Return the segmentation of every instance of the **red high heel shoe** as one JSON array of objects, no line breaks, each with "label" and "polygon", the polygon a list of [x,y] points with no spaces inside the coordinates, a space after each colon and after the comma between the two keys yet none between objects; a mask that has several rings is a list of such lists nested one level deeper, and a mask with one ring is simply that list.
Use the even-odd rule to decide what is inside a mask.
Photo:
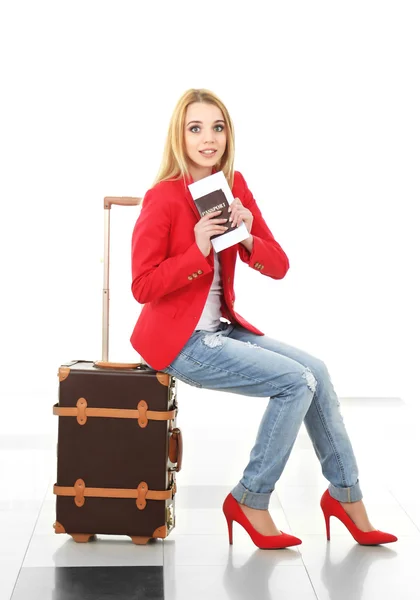
[{"label": "red high heel shoe", "polygon": [[333,516],[340,520],[347,528],[355,540],[362,545],[375,545],[393,542],[397,541],[399,539],[394,535],[377,530],[366,532],[359,529],[345,511],[340,502],[333,498],[331,496],[328,490],[326,490],[323,495],[320,503],[325,519],[327,536],[327,540],[330,540],[330,517]]},{"label": "red high heel shoe", "polygon": [[236,500],[230,493],[226,498],[223,504],[223,511],[227,521],[229,534],[229,543],[233,545],[233,521],[235,521],[244,527],[244,528],[250,536],[255,545],[261,549],[278,549],[301,544],[301,540],[295,536],[283,533],[279,535],[271,536],[266,536],[261,534],[254,528]]}]

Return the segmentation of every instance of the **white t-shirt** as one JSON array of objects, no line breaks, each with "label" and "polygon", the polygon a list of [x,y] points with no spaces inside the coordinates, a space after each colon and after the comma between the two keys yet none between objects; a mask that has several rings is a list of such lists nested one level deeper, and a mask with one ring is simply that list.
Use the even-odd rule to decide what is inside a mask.
[{"label": "white t-shirt", "polygon": [[196,330],[201,329],[208,331],[216,331],[220,324],[220,318],[222,317],[221,308],[221,299],[223,292],[221,274],[221,265],[217,253],[214,251],[214,275],[211,287],[202,313],[199,321],[196,326]]}]

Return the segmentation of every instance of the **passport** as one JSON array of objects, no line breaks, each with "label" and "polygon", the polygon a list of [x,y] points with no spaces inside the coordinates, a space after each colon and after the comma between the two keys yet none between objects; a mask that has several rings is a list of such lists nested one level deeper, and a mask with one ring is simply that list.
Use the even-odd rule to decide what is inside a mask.
[{"label": "passport", "polygon": [[[232,215],[228,211],[229,207],[234,201],[234,196],[222,170],[221,170],[188,185],[193,200],[199,214],[204,215],[209,213],[206,211],[215,211],[219,207],[224,218],[228,218]],[[232,223],[228,220],[225,224],[228,228],[224,232],[212,236],[211,243],[215,252],[219,252],[235,245],[249,237],[247,229],[243,222],[237,227],[232,227]]]},{"label": "passport", "polygon": [[223,211],[214,218],[223,218],[228,219],[227,223],[218,223],[228,227],[225,232],[211,236],[211,240],[224,235],[236,229],[229,220],[231,213],[228,212],[229,204],[225,194],[222,189],[218,189],[194,199],[194,201],[198,209],[201,216],[202,217],[210,213],[220,210]]}]

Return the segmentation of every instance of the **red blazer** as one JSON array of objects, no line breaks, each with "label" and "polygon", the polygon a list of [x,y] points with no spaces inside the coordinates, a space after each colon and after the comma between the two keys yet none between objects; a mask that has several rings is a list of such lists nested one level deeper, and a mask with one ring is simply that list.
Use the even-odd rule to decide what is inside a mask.
[{"label": "red blazer", "polygon": [[[187,186],[192,181],[191,177],[184,185],[183,179],[176,181],[162,181],[146,192],[141,211],[134,228],[132,240],[132,292],[136,300],[144,305],[130,339],[135,350],[156,370],[165,368],[175,359],[194,331],[204,308],[214,275],[214,250],[205,258],[195,242],[194,227],[201,217]],[[254,238],[252,254],[240,243],[219,252],[224,296],[222,300],[222,316],[232,322],[236,322],[255,334],[265,334],[250,324],[234,310],[234,274],[237,255],[252,268],[273,279],[283,279],[289,267],[288,258],[271,233],[241,173],[235,170],[234,176],[233,193],[254,216],[251,232]]]}]

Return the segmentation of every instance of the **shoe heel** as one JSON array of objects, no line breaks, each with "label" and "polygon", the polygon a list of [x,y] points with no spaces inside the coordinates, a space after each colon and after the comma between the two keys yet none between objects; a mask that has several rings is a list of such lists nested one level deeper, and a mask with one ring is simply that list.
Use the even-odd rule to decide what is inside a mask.
[{"label": "shoe heel", "polygon": [[226,516],[227,525],[228,525],[229,543],[231,545],[233,545],[233,521],[228,519]]},{"label": "shoe heel", "polygon": [[327,539],[329,542],[330,538],[330,515],[327,515],[324,511],[324,516],[326,527],[326,531]]}]

